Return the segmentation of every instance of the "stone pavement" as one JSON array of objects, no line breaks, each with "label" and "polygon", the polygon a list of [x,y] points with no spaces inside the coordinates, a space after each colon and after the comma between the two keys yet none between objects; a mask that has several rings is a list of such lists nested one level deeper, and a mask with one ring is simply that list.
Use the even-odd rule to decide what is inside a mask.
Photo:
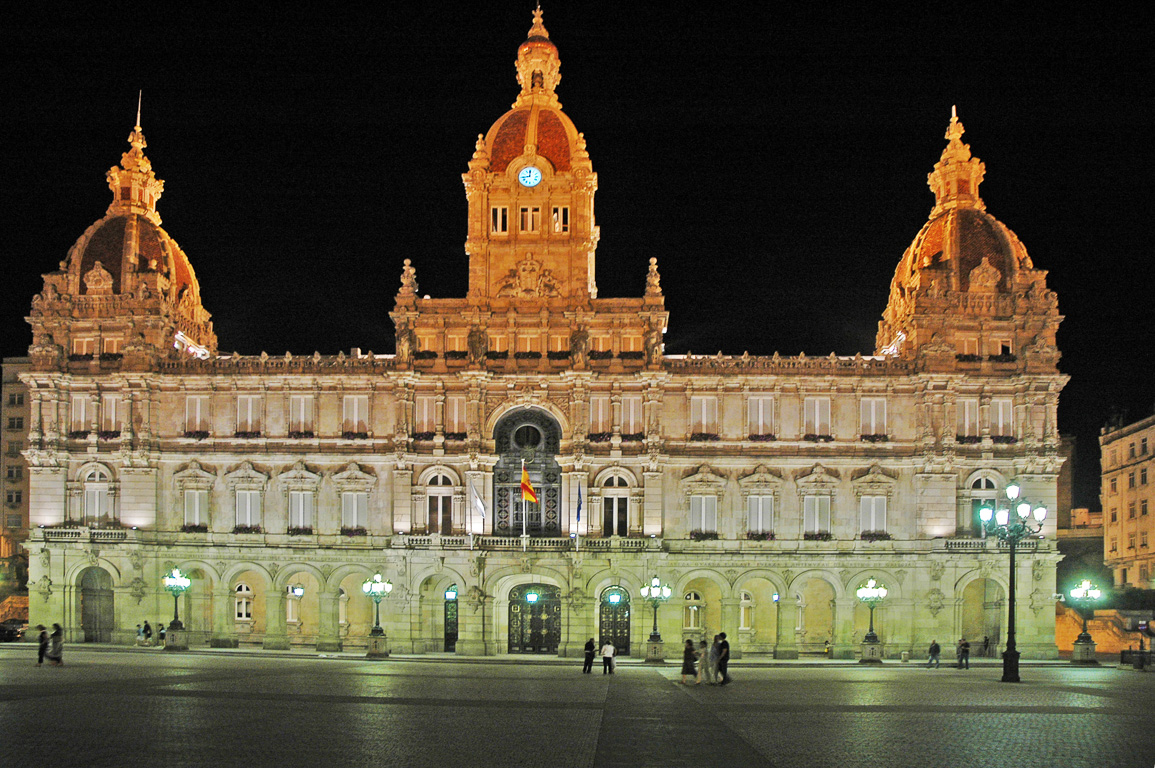
[{"label": "stone pavement", "polygon": [[34,646],[0,645],[0,767],[36,764],[59,766],[354,766],[680,766],[742,768],[746,766],[999,767],[1124,768],[1155,765],[1155,675],[1108,667],[1088,669],[1055,664],[1023,667],[1023,684],[1000,684],[998,667],[929,670],[913,665],[736,666],[731,687],[680,686],[677,665],[658,668],[623,663],[615,676],[580,675],[580,663],[555,664],[403,658],[374,662],[350,656],[195,653],[67,647],[64,668],[34,667]]}]

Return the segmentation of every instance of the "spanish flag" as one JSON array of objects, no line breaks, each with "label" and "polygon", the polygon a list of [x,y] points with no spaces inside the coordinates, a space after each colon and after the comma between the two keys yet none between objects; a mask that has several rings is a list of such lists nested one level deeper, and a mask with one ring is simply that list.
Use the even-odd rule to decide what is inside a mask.
[{"label": "spanish flag", "polygon": [[538,498],[531,482],[523,460],[522,468],[521,485],[522,498],[526,501],[538,503]]}]

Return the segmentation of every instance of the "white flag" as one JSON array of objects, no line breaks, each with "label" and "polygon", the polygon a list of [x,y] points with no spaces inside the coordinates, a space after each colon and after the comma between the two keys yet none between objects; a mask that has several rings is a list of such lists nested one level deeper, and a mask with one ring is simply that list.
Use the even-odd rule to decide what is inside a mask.
[{"label": "white flag", "polygon": [[485,519],[485,506],[480,495],[477,491],[471,478],[469,484],[474,505],[483,520]]}]

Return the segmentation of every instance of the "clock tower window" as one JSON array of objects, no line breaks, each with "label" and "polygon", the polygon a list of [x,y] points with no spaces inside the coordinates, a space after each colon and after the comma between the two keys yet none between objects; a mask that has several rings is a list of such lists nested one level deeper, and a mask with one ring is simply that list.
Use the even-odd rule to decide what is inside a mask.
[{"label": "clock tower window", "polygon": [[540,207],[534,206],[522,206],[520,209],[520,231],[524,233],[536,233],[540,231],[541,217],[541,211]]},{"label": "clock tower window", "polygon": [[507,206],[493,206],[491,209],[491,234],[498,235],[504,235],[508,233],[509,227],[509,212]]},{"label": "clock tower window", "polygon": [[552,210],[552,218],[553,232],[558,233],[567,233],[570,231],[569,206],[554,206]]}]

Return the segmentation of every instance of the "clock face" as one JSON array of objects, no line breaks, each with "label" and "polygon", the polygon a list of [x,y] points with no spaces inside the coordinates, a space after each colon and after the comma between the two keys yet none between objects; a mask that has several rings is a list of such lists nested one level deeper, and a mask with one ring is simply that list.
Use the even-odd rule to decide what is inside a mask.
[{"label": "clock face", "polygon": [[521,184],[526,187],[533,187],[539,184],[542,178],[542,174],[540,170],[533,166],[527,166],[520,171],[518,175],[518,179]]}]

